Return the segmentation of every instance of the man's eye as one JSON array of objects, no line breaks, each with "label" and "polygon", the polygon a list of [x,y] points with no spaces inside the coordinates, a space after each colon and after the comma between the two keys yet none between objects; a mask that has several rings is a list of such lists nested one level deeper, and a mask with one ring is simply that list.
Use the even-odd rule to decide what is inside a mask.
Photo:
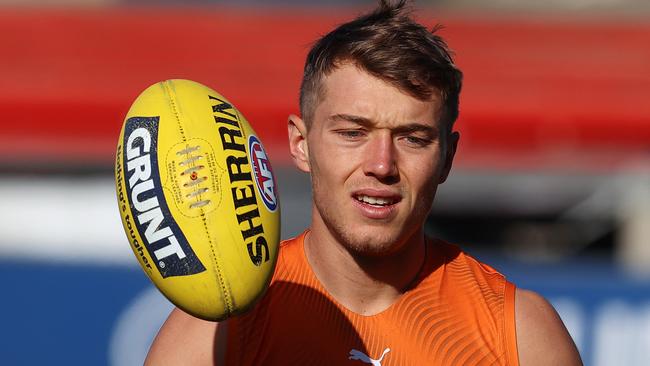
[{"label": "man's eye", "polygon": [[336,131],[339,135],[346,138],[350,138],[350,139],[362,137],[364,135],[363,131],[359,130],[340,130]]},{"label": "man's eye", "polygon": [[430,139],[418,137],[416,136],[405,136],[404,138],[406,142],[410,145],[412,145],[418,147],[423,147],[428,145],[431,143]]}]

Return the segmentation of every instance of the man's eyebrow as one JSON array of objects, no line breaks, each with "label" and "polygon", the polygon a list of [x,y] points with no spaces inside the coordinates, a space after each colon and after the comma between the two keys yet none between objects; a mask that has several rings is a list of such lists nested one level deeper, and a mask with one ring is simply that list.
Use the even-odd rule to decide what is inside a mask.
[{"label": "man's eyebrow", "polygon": [[345,121],[350,122],[361,125],[362,126],[371,126],[375,124],[371,119],[364,117],[355,115],[345,114],[336,114],[329,117],[328,120],[333,121]]},{"label": "man's eyebrow", "polygon": [[[439,132],[437,128],[423,123],[414,122],[408,124],[399,126],[392,129],[394,133],[402,134],[422,132],[431,137],[437,136]],[[331,121],[347,121],[365,127],[370,127],[375,126],[376,123],[372,120],[368,118],[356,115],[342,114],[336,114],[327,118]]]},{"label": "man's eyebrow", "polygon": [[403,134],[408,133],[423,132],[429,136],[433,137],[437,136],[439,132],[437,128],[432,126],[420,123],[414,122],[416,123],[411,123],[406,125],[400,126],[392,130],[396,133],[401,133]]}]

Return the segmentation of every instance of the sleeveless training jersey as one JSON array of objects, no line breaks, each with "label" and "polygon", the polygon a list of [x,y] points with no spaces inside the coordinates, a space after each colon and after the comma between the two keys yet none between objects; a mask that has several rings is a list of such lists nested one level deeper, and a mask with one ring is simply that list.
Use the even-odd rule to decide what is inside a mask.
[{"label": "sleeveless training jersey", "polygon": [[514,318],[514,286],[492,268],[479,262],[456,247],[440,240],[427,240],[426,259],[419,275],[411,287],[386,310],[371,316],[359,315],[342,306],[327,293],[309,266],[304,250],[304,234],[282,243],[276,269],[270,286],[263,298],[251,311],[228,321],[226,365],[340,365],[361,366],[365,364],[376,366],[435,365],[518,365]]}]

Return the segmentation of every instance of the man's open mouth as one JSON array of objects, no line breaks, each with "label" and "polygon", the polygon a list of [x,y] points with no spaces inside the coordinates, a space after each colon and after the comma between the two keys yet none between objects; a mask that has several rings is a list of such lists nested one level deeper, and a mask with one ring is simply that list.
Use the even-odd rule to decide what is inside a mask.
[{"label": "man's open mouth", "polygon": [[386,206],[391,205],[397,202],[398,200],[397,198],[389,197],[375,197],[364,195],[355,195],[354,198],[360,202],[375,206]]}]

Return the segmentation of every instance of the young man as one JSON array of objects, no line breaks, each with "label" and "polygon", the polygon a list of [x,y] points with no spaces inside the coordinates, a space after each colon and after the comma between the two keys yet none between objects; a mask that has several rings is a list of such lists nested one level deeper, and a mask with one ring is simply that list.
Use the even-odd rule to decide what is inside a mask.
[{"label": "young man", "polygon": [[148,357],[147,364],[310,365],[518,365],[578,365],[582,363],[571,339],[552,306],[536,293],[516,288],[499,273],[443,241],[424,237],[423,224],[431,208],[437,186],[447,179],[460,135],[452,129],[457,116],[462,73],[456,68],[444,41],[404,15],[404,0],[394,5],[383,0],[377,11],[344,24],[319,40],[308,55],[301,92],[301,116],[289,116],[289,146],[296,166],[311,175],[313,198],[311,229],[282,245],[277,266],[270,288],[254,310],[219,324],[199,320],[175,309],[157,336]]}]

